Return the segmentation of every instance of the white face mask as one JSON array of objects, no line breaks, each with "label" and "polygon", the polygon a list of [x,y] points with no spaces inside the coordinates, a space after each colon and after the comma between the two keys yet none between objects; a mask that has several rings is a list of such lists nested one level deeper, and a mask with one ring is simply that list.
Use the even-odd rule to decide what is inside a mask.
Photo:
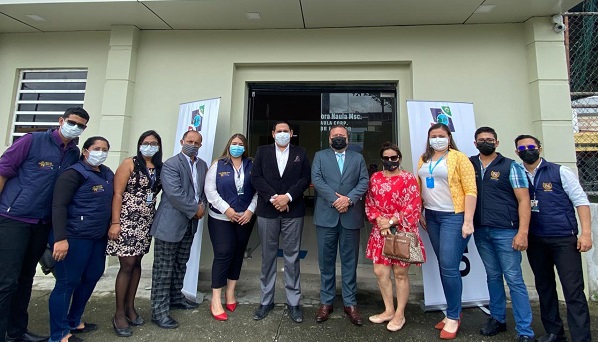
[{"label": "white face mask", "polygon": [[143,145],[141,145],[139,150],[144,157],[153,157],[159,150],[159,146]]},{"label": "white face mask", "polygon": [[290,140],[290,133],[286,132],[280,132],[275,134],[275,140],[276,144],[282,147],[283,147],[289,144]]},{"label": "white face mask", "polygon": [[98,166],[105,162],[107,158],[108,154],[107,152],[99,151],[88,151],[89,154],[87,158],[87,163],[91,165],[92,166]]},{"label": "white face mask", "polygon": [[447,149],[449,145],[449,140],[450,139],[446,138],[436,137],[438,138],[431,138],[429,139],[429,143],[432,148],[437,151],[443,151]]},{"label": "white face mask", "polygon": [[74,139],[80,136],[84,130],[80,128],[76,125],[71,125],[65,120],[63,124],[60,129],[60,132],[63,137],[70,140]]}]

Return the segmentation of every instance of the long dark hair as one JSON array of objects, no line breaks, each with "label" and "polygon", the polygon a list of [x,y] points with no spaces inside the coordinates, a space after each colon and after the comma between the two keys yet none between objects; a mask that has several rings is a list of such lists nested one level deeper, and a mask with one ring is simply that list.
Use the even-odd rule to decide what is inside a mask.
[{"label": "long dark hair", "polygon": [[243,158],[247,158],[248,154],[248,143],[247,139],[243,134],[239,133],[235,133],[230,137],[222,154],[218,159],[228,161],[232,158],[231,157],[229,149],[233,140],[238,137],[242,142],[245,149],[241,157]]},{"label": "long dark hair", "polygon": [[[149,174],[147,168],[146,162],[144,156],[140,153],[140,148],[145,138],[152,136],[156,138],[158,142],[159,149],[157,153],[152,156],[151,160],[154,165],[156,178],[155,186],[159,183],[161,170],[163,163],[162,143],[160,135],[154,130],[148,130],[141,134],[138,140],[137,145],[137,154],[135,159],[134,157],[134,162],[136,171],[141,171],[147,175],[149,179]],[[137,184],[139,183],[139,179],[137,179]],[[136,172],[137,176],[138,178],[138,172]]]},{"label": "long dark hair", "polygon": [[97,141],[105,141],[108,147],[108,149],[110,149],[110,145],[107,139],[103,137],[99,136],[92,136],[85,141],[82,147],[81,153],[80,160],[84,160],[83,150],[89,150],[87,149]]},{"label": "long dark hair", "polygon": [[427,135],[425,152],[422,155],[422,160],[425,162],[430,161],[435,151],[430,145],[429,143],[430,135],[430,131],[441,128],[448,134],[449,141],[449,145],[448,150],[453,149],[458,151],[458,149],[450,130],[448,126],[444,124],[440,123],[436,123],[429,128]]}]

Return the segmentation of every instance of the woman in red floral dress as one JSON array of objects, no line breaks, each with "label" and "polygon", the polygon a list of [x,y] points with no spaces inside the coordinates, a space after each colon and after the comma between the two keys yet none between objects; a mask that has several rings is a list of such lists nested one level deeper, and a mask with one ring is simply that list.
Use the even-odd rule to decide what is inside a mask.
[{"label": "woman in red floral dress", "polygon": [[[399,331],[405,323],[404,311],[409,295],[409,282],[408,271],[411,264],[388,258],[382,255],[384,236],[390,233],[390,228],[395,227],[397,231],[412,232],[416,233],[423,249],[423,244],[419,236],[418,223],[421,212],[421,200],[417,181],[414,175],[402,170],[399,166],[402,159],[402,155],[397,145],[387,142],[380,149],[380,154],[384,167],[383,171],[374,173],[371,177],[365,204],[366,216],[373,226],[367,246],[366,257],[373,260],[374,272],[377,277],[385,308],[384,312],[368,317],[372,323],[388,323],[386,327],[390,331]],[[395,312],[392,282],[390,276],[391,269],[394,274],[397,296],[397,307]]]}]

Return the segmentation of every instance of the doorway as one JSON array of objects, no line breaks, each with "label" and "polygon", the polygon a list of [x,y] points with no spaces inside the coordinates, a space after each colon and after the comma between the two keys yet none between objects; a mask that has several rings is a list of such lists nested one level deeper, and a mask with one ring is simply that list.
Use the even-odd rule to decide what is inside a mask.
[{"label": "doorway", "polygon": [[[250,155],[254,156],[258,146],[274,143],[271,132],[275,121],[284,120],[289,122],[294,134],[290,142],[306,149],[308,157],[312,160],[316,152],[329,146],[328,138],[330,127],[337,124],[345,125],[350,133],[349,148],[362,153],[369,169],[370,174],[381,169],[379,150],[383,142],[389,141],[397,142],[397,83],[340,84],[272,83],[254,83],[249,85],[247,134]],[[319,274],[315,228],[312,222],[314,189],[310,186],[305,192],[306,210],[302,243],[302,272]],[[260,244],[258,232],[254,229],[247,250],[247,267],[259,269],[261,261]],[[371,226],[367,221],[362,232],[358,265],[371,265],[371,261],[364,257]]]}]

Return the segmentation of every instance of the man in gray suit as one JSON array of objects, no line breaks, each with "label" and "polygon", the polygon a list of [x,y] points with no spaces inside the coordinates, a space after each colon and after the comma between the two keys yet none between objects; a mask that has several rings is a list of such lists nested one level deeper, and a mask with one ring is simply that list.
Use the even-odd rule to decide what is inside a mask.
[{"label": "man in gray suit", "polygon": [[161,174],[161,179],[163,190],[160,204],[155,216],[150,233],[155,239],[151,297],[152,321],[161,328],[170,329],[178,327],[178,322],[171,317],[169,313],[170,309],[194,309],[199,305],[186,300],[181,292],[186,269],[186,264],[189,258],[193,237],[197,230],[198,220],[204,216],[206,204],[206,198],[204,191],[205,176],[208,169],[206,162],[196,156],[202,142],[202,137],[200,133],[195,131],[186,131],[181,140],[182,151],[164,162]]},{"label": "man in gray suit", "polygon": [[321,276],[321,304],[316,316],[316,322],[320,323],[326,321],[333,310],[333,305],[336,289],[336,270],[337,246],[340,251],[342,282],[342,294],[345,312],[352,323],[359,326],[363,325],[363,320],[356,306],[356,274],[360,237],[360,228],[364,227],[364,205],[362,197],[367,192],[369,180],[367,170],[363,155],[347,149],[348,139],[348,131],[346,127],[338,125],[332,127],[329,136],[330,147],[315,154],[312,170],[312,181],[316,190],[316,196],[313,222],[316,226],[316,231],[318,247],[318,258]]}]

